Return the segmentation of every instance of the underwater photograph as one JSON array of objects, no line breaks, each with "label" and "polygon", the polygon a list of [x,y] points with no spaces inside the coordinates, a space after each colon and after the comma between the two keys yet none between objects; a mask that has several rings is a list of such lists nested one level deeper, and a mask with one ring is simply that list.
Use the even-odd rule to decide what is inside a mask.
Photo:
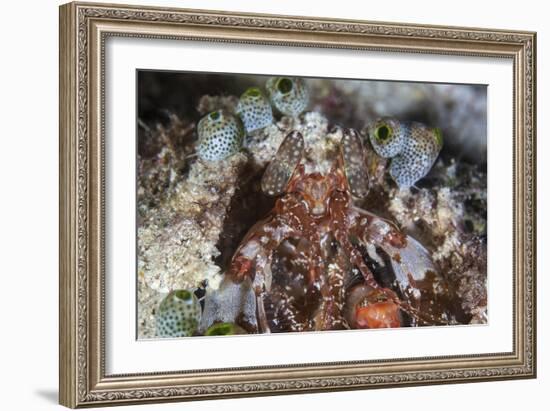
[{"label": "underwater photograph", "polygon": [[137,70],[136,228],[137,339],[322,331],[339,331],[384,328],[487,324],[487,87],[483,85],[407,82],[354,79],[287,77],[283,74],[259,75]]}]

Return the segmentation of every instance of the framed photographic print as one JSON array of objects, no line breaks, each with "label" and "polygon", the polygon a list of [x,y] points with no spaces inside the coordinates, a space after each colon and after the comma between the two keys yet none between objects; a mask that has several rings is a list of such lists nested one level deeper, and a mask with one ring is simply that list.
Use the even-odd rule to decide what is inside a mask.
[{"label": "framed photographic print", "polygon": [[60,7],[60,403],[70,407],[324,391],[536,377],[535,230],[535,33],[161,8],[72,3]]}]

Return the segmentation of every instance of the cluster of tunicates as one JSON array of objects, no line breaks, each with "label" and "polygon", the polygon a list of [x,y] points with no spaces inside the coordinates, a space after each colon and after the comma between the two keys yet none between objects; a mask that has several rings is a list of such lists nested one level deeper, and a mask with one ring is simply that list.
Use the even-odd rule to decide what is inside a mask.
[{"label": "cluster of tunicates", "polygon": [[[267,80],[265,88],[267,97],[259,87],[250,87],[240,96],[235,115],[223,109],[211,112],[200,120],[197,127],[199,139],[198,154],[201,159],[208,161],[218,161],[233,155],[241,149],[245,135],[263,129],[274,122],[273,109],[282,114],[291,117],[298,117],[309,105],[309,91],[303,79],[288,77],[272,77]],[[379,156],[391,159],[389,174],[400,188],[406,188],[413,185],[430,171],[443,146],[442,134],[439,128],[432,128],[417,122],[407,122],[384,118],[368,124],[365,131],[372,146]]]},{"label": "cluster of tunicates", "polygon": [[274,120],[273,113],[273,108],[285,116],[297,117],[306,109],[309,102],[309,92],[303,80],[299,78],[283,77],[273,77],[268,79],[266,86],[267,98],[259,87],[252,87],[246,90],[240,97],[235,114],[222,110],[213,111],[204,116],[199,122],[197,127],[199,140],[198,145],[198,154],[201,159],[208,161],[218,161],[233,155],[241,149],[243,140],[245,135],[262,129],[272,124]]},{"label": "cluster of tunicates", "polygon": [[372,146],[378,155],[385,158],[391,158],[389,173],[399,187],[404,188],[412,186],[429,172],[436,160],[443,145],[443,137],[439,128],[432,128],[417,122],[405,122],[393,119],[380,119],[368,125],[366,129]]}]

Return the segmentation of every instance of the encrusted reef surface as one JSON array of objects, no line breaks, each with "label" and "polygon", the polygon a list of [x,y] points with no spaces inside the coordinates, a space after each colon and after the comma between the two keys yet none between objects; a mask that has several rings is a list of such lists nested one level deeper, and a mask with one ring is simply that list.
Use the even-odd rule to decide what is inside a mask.
[{"label": "encrusted reef surface", "polygon": [[[287,133],[295,129],[303,135],[306,149],[305,155],[320,173],[327,173],[342,136],[341,126],[363,130],[368,121],[385,116],[406,120],[421,121],[442,130],[445,141],[444,147],[430,173],[410,188],[398,188],[387,172],[388,160],[378,156],[364,138],[370,182],[369,195],[356,203],[362,208],[396,223],[402,231],[414,237],[428,249],[436,266],[448,282],[453,294],[453,323],[487,323],[486,262],[486,94],[483,88],[472,86],[353,81],[305,80],[311,97],[307,110],[296,118],[277,114],[273,124],[245,135],[241,152],[215,162],[204,161],[197,156],[197,124],[201,116],[218,109],[234,114],[238,103],[238,88],[261,85],[265,77],[240,78],[222,91],[219,78],[211,83],[203,81],[164,79],[161,74],[147,73],[147,77],[140,80],[140,111],[138,142],[137,208],[138,214],[138,337],[143,338],[158,337],[155,320],[161,300],[174,289],[218,289],[233,253],[250,227],[265,216],[273,206],[275,200],[263,194],[260,185],[262,175]],[[244,311],[253,317],[253,308]],[[254,304],[247,295],[247,305]],[[214,90],[207,84],[217,84]]]}]

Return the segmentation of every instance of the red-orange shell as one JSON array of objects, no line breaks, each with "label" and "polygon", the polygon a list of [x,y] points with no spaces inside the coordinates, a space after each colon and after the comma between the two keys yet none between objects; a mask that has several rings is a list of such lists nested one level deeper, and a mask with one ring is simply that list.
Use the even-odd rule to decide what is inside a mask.
[{"label": "red-orange shell", "polygon": [[357,328],[393,328],[400,327],[401,323],[400,320],[399,307],[394,303],[390,301],[379,302],[362,307],[357,307],[355,312],[356,318],[356,324]]}]

